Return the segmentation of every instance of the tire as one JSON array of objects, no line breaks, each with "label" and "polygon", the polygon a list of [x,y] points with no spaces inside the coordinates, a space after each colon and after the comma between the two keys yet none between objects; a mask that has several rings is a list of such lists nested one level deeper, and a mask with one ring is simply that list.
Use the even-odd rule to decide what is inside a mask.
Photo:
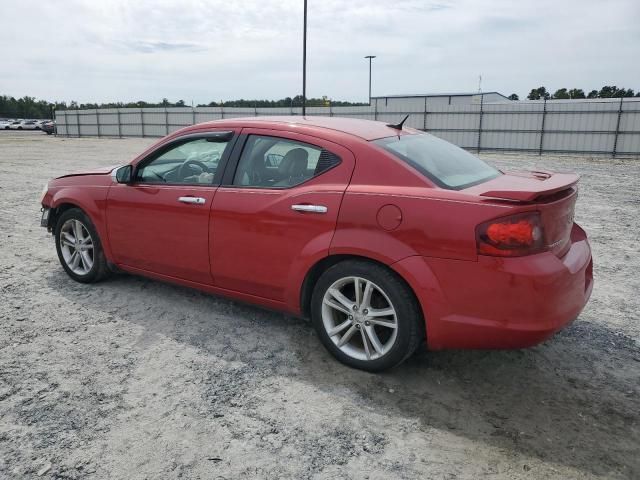
[{"label": "tire", "polygon": [[[313,324],[324,347],[341,362],[351,367],[373,372],[378,372],[397,366],[412,355],[425,338],[424,320],[418,303],[412,291],[396,273],[380,265],[371,262],[356,260],[347,260],[331,267],[324,272],[315,285],[311,303],[311,315]],[[361,296],[356,296],[356,284]],[[334,296],[336,291],[342,295]]]},{"label": "tire", "polygon": [[17,130],[23,130],[23,127],[19,126],[21,127],[17,127]]},{"label": "tire", "polygon": [[[58,219],[55,228],[55,243],[59,260],[66,273],[74,280],[83,283],[92,283],[100,281],[109,276],[109,271],[99,237],[93,224],[87,215],[80,208],[72,208],[63,212]],[[80,242],[75,242],[75,238],[80,238]]]}]

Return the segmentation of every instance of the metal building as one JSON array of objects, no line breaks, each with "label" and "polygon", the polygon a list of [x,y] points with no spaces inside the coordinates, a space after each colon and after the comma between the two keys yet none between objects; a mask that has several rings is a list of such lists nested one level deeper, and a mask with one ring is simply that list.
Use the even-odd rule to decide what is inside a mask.
[{"label": "metal building", "polygon": [[507,97],[497,92],[476,92],[466,93],[437,93],[415,94],[376,96],[372,97],[372,104],[379,109],[388,108],[408,109],[410,111],[427,108],[432,106],[461,105],[479,104],[482,98],[484,103],[495,103],[512,102]]}]

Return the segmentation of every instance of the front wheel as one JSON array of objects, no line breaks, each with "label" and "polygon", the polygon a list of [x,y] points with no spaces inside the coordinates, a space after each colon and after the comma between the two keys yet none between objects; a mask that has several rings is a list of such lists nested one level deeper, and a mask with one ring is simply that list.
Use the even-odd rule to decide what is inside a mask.
[{"label": "front wheel", "polygon": [[84,283],[91,283],[99,281],[107,277],[109,272],[101,243],[96,230],[90,219],[81,209],[71,208],[63,213],[59,218],[56,224],[55,235],[56,248],[60,262],[67,274],[76,281]]},{"label": "front wheel", "polygon": [[314,326],[324,346],[341,362],[352,367],[374,372],[394,367],[409,357],[424,340],[424,322],[420,308],[411,290],[395,273],[380,265],[363,261],[352,260],[339,263],[328,269],[317,282],[312,298],[311,310]]}]

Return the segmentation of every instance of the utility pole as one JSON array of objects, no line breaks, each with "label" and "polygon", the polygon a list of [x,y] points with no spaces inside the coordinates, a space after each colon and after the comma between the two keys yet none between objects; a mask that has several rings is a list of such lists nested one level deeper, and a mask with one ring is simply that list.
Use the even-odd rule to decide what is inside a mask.
[{"label": "utility pole", "polygon": [[303,79],[302,102],[302,116],[306,116],[306,49],[307,27],[307,0],[304,0],[304,14],[303,37]]},{"label": "utility pole", "polygon": [[372,92],[371,88],[372,84],[372,59],[377,57],[372,55],[369,55],[364,57],[365,59],[369,59],[369,105],[371,105],[371,100]]}]

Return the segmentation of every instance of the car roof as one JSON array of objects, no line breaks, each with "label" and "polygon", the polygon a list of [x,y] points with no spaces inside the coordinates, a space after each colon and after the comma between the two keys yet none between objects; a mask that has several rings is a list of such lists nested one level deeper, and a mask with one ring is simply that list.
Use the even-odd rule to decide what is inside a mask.
[{"label": "car roof", "polygon": [[267,116],[263,117],[247,117],[219,120],[198,124],[199,127],[209,125],[218,127],[222,125],[264,128],[272,128],[283,129],[285,125],[328,129],[359,137],[365,140],[373,140],[403,134],[416,133],[413,129],[403,131],[390,127],[384,122],[351,118],[318,116]]}]

